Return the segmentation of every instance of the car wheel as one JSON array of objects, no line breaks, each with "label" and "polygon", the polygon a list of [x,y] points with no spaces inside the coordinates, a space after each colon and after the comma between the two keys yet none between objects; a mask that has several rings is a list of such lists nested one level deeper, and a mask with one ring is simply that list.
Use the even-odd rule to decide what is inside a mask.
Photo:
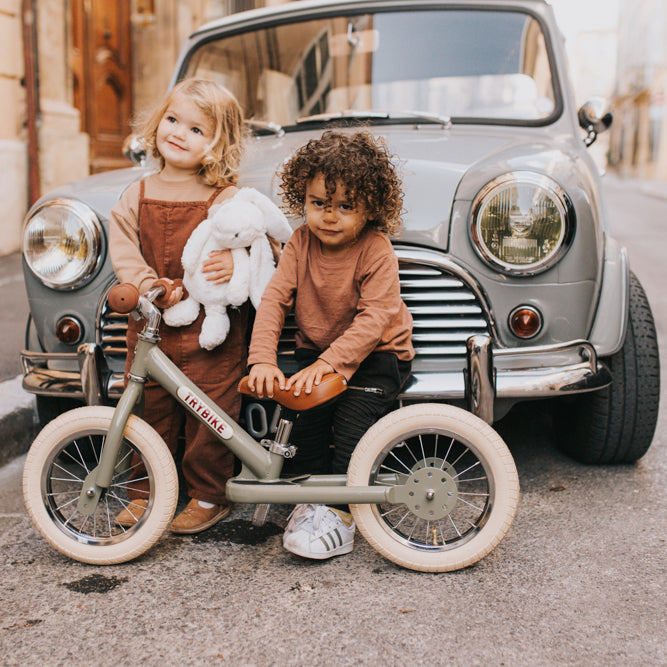
[{"label": "car wheel", "polygon": [[629,321],[623,347],[615,355],[603,360],[612,373],[612,384],[602,390],[559,401],[557,416],[557,430],[559,434],[559,445],[564,452],[579,462],[599,464],[632,463],[642,457],[648,450],[652,441],[657,421],[660,391],[659,353],[655,325],[647,297],[637,277],[630,273]]}]

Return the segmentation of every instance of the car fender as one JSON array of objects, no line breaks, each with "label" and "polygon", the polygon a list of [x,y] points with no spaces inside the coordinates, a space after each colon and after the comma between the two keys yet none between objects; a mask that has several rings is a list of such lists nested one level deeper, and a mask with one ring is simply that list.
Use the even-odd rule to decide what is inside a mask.
[{"label": "car fender", "polygon": [[598,356],[603,357],[608,357],[620,350],[624,342],[628,318],[629,290],[629,268],[626,248],[612,238],[606,237],[600,295],[590,335],[590,341],[596,349]]}]

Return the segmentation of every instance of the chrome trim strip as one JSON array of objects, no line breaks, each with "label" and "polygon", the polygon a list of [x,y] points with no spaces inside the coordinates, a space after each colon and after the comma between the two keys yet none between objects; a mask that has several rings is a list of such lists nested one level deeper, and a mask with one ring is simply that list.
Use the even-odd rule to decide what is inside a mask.
[{"label": "chrome trim strip", "polygon": [[[556,345],[493,351],[496,398],[522,399],[553,396],[592,391],[608,386],[611,382],[611,374],[605,365],[598,362],[593,346],[585,341],[572,341]],[[27,391],[38,395],[68,397],[84,400],[80,371],[47,368],[49,361],[62,360],[78,363],[78,353],[35,353],[24,351],[20,356],[23,372],[23,387]],[[414,374],[409,385],[399,397],[405,400],[463,400],[467,397],[465,371],[460,370],[451,372],[422,372]],[[123,373],[111,373],[106,382],[106,398],[113,400],[119,398],[123,388]]]}]

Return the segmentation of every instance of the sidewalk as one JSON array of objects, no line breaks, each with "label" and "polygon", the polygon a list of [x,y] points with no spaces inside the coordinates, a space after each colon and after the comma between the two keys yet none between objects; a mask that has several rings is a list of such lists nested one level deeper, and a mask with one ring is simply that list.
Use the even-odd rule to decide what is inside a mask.
[{"label": "sidewalk", "polygon": [[646,196],[667,200],[667,182],[650,180],[644,180],[636,178],[626,177],[612,171],[605,171],[602,181],[604,186],[608,188],[615,187],[633,189]]},{"label": "sidewalk", "polygon": [[36,434],[37,426],[35,403],[35,397],[23,390],[21,375],[13,379],[0,383],[0,466],[4,465],[16,457],[25,454]]}]

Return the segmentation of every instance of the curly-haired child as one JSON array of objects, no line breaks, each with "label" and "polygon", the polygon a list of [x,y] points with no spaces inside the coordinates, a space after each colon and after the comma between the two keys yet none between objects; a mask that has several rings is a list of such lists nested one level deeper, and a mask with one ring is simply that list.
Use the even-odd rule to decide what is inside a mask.
[{"label": "curly-haired child", "polygon": [[[409,377],[414,352],[411,340],[412,318],[400,295],[398,263],[388,236],[399,230],[402,207],[402,187],[385,146],[368,132],[345,133],[329,131],[299,149],[284,166],[280,174],[283,200],[292,213],[305,217],[305,225],[298,227],[285,247],[277,269],[262,298],[255,320],[249,354],[249,387],[264,396],[272,396],[275,380],[283,388],[309,393],[326,373],[339,372],[347,378],[350,388],[334,400],[297,416],[291,439],[298,448],[296,457],[285,465],[288,474],[346,474],[352,451],[363,434],[390,408]],[[352,551],[355,527],[347,508],[318,505],[297,505],[286,528],[282,543],[287,550],[306,558],[323,559]],[[286,315],[294,308],[297,329],[295,354],[300,370],[287,380],[277,365],[277,345]]]}]

